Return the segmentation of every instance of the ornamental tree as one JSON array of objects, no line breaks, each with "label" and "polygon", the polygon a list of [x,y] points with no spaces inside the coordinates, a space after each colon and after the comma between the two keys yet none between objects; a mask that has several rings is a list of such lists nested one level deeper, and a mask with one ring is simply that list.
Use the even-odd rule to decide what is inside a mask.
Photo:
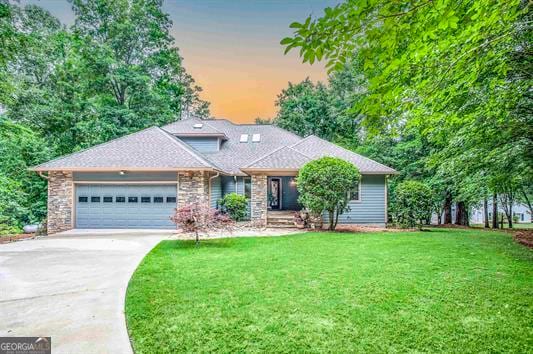
[{"label": "ornamental tree", "polygon": [[329,218],[329,230],[334,230],[337,224],[339,215],[348,210],[348,192],[357,186],[360,176],[359,170],[352,164],[342,159],[330,157],[324,157],[308,163],[302,167],[297,178],[297,182],[298,190],[300,194],[299,201],[302,205],[314,214],[320,215],[327,210]]},{"label": "ornamental tree", "polygon": [[417,226],[421,228],[422,224],[431,217],[432,205],[432,193],[430,188],[422,182],[410,180],[400,183],[395,190],[396,199],[395,206],[395,213],[400,224],[409,227]]},{"label": "ornamental tree", "polygon": [[176,209],[176,214],[170,218],[182,231],[194,233],[196,244],[199,244],[199,233],[205,233],[212,230],[218,230],[223,229],[230,230],[233,225],[233,222],[229,216],[211,207],[206,203],[193,203]]}]

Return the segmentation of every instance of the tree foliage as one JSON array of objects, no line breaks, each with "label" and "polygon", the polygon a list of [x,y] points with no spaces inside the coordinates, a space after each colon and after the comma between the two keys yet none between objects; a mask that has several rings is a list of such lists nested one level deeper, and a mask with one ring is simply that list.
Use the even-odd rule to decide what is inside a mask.
[{"label": "tree foliage", "polygon": [[353,164],[338,158],[328,157],[325,157],[309,162],[300,169],[297,179],[297,187],[300,195],[299,202],[307,209],[316,215],[321,215],[326,211],[329,216],[329,229],[334,230],[337,224],[339,215],[348,210],[348,192],[357,186],[360,176],[358,169]]},{"label": "tree foliage", "polygon": [[408,180],[399,184],[396,189],[395,211],[398,222],[403,225],[409,227],[419,226],[419,228],[430,220],[432,209],[432,193],[430,188],[425,184],[418,181]]},{"label": "tree foliage", "polygon": [[531,81],[531,18],[527,1],[509,1],[489,0],[458,2],[449,0],[393,2],[382,0],[359,1],[348,0],[332,8],[326,8],[323,15],[292,23],[293,36],[281,40],[287,51],[299,49],[304,62],[325,61],[332,74],[329,80],[330,91],[335,87],[333,78],[354,72],[360,79],[360,86],[340,85],[357,96],[346,110],[360,123],[358,139],[351,139],[352,132],[332,140],[352,143],[351,148],[368,153],[400,170],[400,180],[412,178],[427,181],[443,190],[441,196],[452,195],[455,202],[466,208],[495,193],[509,195],[504,181],[520,181],[512,184],[516,195],[530,195],[533,162]]},{"label": "tree foliage", "polygon": [[[190,113],[209,118],[209,104],[200,98],[201,89],[183,67],[183,61],[170,33],[171,22],[168,15],[162,10],[162,0],[71,0],[75,20],[74,25],[68,28],[47,11],[36,5],[21,5],[0,0],[0,110],[18,131],[2,137],[7,146],[13,146],[26,139],[33,140],[36,147],[45,141],[49,158],[73,152],[133,132],[155,125],[160,125],[179,119],[184,113]],[[43,218],[42,207],[46,201],[45,182],[31,188],[40,188],[39,192],[32,190],[30,200],[34,202],[27,211],[13,216],[18,225],[39,216]],[[15,183],[4,184],[23,195],[37,176],[27,174]],[[8,176],[7,167],[3,163],[0,174]],[[22,158],[21,163],[28,164],[28,159]],[[38,201],[32,198],[39,195]]]}]

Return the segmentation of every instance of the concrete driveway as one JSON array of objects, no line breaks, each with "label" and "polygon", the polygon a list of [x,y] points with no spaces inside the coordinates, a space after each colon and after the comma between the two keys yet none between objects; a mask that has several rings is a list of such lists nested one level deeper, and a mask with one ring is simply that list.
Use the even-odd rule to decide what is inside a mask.
[{"label": "concrete driveway", "polygon": [[161,240],[172,237],[168,232],[149,231],[151,232],[118,232],[110,234],[83,232],[0,245],[0,336],[52,336],[52,353],[132,353],[127,333],[124,314],[124,298],[129,279],[143,257]]}]

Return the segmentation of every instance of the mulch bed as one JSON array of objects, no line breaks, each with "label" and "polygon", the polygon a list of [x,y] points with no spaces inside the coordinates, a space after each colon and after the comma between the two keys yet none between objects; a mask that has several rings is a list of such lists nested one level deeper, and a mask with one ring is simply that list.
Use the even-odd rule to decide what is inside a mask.
[{"label": "mulch bed", "polygon": [[12,242],[28,239],[31,239],[35,237],[36,235],[35,233],[31,233],[29,234],[21,234],[15,235],[1,236],[0,239],[0,244],[6,244]]},{"label": "mulch bed", "polygon": [[521,230],[512,232],[513,233],[513,237],[517,242],[530,248],[533,248],[533,230]]}]

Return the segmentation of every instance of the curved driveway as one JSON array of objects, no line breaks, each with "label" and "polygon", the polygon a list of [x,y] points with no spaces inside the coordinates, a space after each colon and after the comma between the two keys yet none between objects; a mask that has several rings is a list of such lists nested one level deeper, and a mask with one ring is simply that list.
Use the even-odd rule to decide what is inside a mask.
[{"label": "curved driveway", "polygon": [[124,317],[124,298],[127,285],[131,275],[146,253],[152,249],[160,240],[171,237],[170,233],[153,231],[141,233],[88,234],[45,237],[40,239],[0,245],[0,336],[52,336],[52,353],[131,353]]}]

